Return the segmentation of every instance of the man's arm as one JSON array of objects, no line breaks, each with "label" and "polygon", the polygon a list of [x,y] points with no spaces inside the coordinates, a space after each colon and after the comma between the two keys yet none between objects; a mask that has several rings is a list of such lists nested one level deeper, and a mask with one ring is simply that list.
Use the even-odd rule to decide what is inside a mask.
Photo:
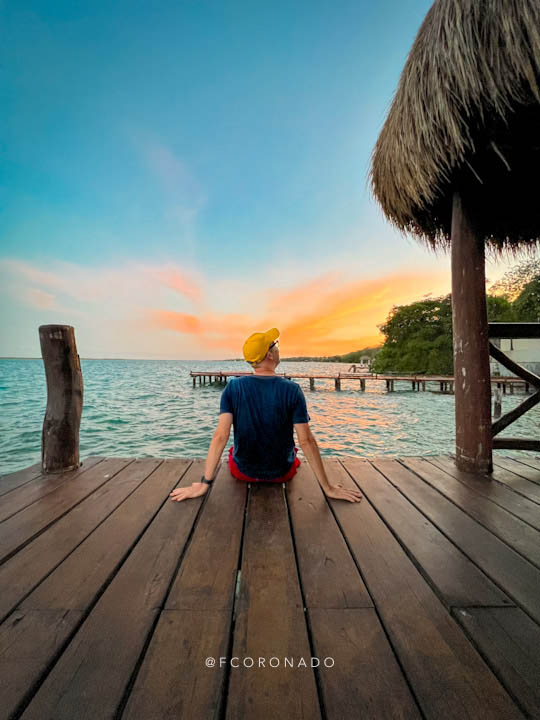
[{"label": "man's arm", "polygon": [[337,499],[347,500],[351,502],[359,502],[362,498],[362,494],[357,490],[351,490],[344,488],[341,484],[333,485],[330,484],[323,465],[317,442],[310,429],[309,423],[299,423],[294,425],[300,446],[326,496]]},{"label": "man's arm", "polygon": [[[211,441],[206,461],[204,475],[207,480],[212,480],[220,461],[224,449],[229,439],[233,417],[232,413],[220,413],[218,424]],[[170,494],[171,499],[178,502],[188,498],[198,497],[205,494],[208,490],[209,484],[201,482],[193,482],[191,486],[175,489]]]}]

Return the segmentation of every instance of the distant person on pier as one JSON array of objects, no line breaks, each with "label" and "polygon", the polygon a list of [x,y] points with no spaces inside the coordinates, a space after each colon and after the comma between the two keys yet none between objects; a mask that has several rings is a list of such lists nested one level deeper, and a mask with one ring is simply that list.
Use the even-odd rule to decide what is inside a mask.
[{"label": "distant person on pier", "polygon": [[298,384],[274,373],[279,361],[278,329],[273,328],[264,333],[254,333],[245,342],[243,348],[244,359],[254,368],[254,374],[231,379],[222,392],[218,425],[211,442],[202,479],[189,487],[177,488],[170,493],[171,500],[179,501],[204,495],[208,490],[208,483],[212,482],[225,447],[229,439],[231,427],[234,423],[234,446],[229,449],[228,463],[232,476],[244,482],[287,482],[294,476],[300,463],[294,443],[293,426],[296,431],[299,444],[327,497],[358,503],[362,497],[360,491],[346,489],[341,484],[330,485],[321,458],[317,442],[311,431],[305,398],[302,390]]}]

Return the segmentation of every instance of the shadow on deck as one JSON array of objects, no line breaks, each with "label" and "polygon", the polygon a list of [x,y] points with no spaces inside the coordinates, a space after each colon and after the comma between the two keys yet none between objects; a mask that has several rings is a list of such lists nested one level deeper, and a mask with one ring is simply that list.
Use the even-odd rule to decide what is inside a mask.
[{"label": "shadow on deck", "polygon": [[[458,473],[449,457],[366,460],[346,457],[324,460],[331,481],[359,487],[366,497],[356,504],[326,499],[306,462],[289,485],[248,486],[232,479],[224,466],[207,496],[177,504],[168,500],[170,491],[200,478],[204,461],[89,457],[79,470],[60,476],[39,476],[39,465],[0,479],[0,654],[3,686],[0,717],[42,720],[206,718],[435,718],[512,718],[540,716],[540,461],[531,456],[519,460],[500,457],[491,481]],[[206,658],[215,658],[215,667],[206,667]]]}]

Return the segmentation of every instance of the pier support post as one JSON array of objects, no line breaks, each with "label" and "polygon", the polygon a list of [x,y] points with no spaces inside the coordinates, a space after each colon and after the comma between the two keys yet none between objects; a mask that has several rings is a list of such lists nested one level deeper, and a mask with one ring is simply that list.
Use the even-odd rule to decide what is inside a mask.
[{"label": "pier support post", "polygon": [[197,386],[196,385],[196,377],[193,377],[193,387]]},{"label": "pier support post", "polygon": [[335,389],[336,391],[340,391],[341,389],[341,382],[340,378],[335,378]]},{"label": "pier support post", "polygon": [[492,468],[491,395],[487,314],[485,284],[485,249],[483,239],[476,234],[465,205],[459,193],[455,192],[453,198],[451,231],[452,301],[454,370],[455,388],[456,448],[456,464],[459,470],[481,473],[490,473]]},{"label": "pier support post", "polygon": [[310,380],[310,390],[314,390],[315,388],[315,379],[311,377],[309,380]]},{"label": "pier support post", "polygon": [[360,384],[361,390],[365,392],[366,388],[366,381],[367,380],[364,379],[360,380]]},{"label": "pier support post", "polygon": [[42,430],[41,463],[43,473],[60,473],[76,469],[81,465],[79,451],[79,434],[83,403],[83,382],[79,356],[77,351],[73,326],[57,325],[44,325],[39,327],[40,346],[45,369],[47,388],[47,406]]}]

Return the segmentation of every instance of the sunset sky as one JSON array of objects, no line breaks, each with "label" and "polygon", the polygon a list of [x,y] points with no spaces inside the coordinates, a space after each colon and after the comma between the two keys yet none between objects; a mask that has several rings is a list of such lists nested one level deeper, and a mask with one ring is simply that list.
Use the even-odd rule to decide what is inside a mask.
[{"label": "sunset sky", "polygon": [[[281,330],[281,356],[342,353],[381,343],[378,327],[395,305],[450,291],[449,257],[434,255],[390,227],[369,193],[369,160],[413,39],[431,3],[427,1],[312,0],[259,2],[232,0],[79,2],[75,0],[5,0],[0,3],[0,87],[3,108],[0,117],[0,287],[2,356],[40,357],[38,326],[55,323],[74,325],[80,357],[211,359],[239,357],[246,336],[276,326]],[[486,265],[489,280],[497,280],[510,266],[503,261]]]}]

